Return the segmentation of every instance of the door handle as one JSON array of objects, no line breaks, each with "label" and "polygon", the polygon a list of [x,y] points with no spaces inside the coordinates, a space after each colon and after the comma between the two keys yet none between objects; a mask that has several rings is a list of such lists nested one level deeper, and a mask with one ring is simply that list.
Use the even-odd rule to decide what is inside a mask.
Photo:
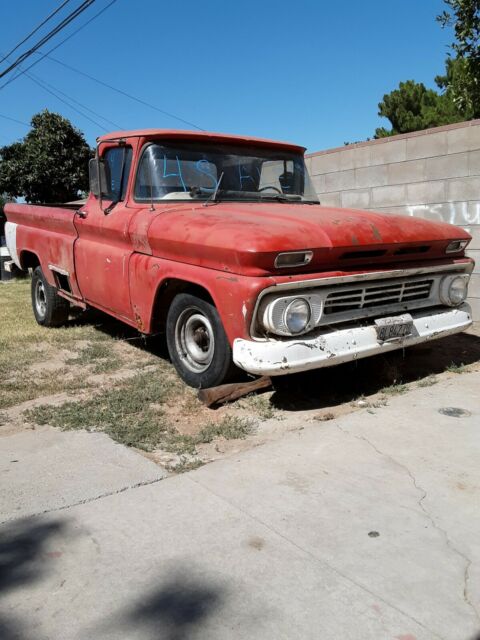
[{"label": "door handle", "polygon": [[87,216],[87,211],[78,210],[77,213],[78,217],[85,219]]}]

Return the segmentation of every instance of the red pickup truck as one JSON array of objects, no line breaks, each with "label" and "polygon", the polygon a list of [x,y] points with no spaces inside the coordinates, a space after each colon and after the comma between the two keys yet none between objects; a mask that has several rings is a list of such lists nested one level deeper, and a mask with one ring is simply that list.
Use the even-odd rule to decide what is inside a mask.
[{"label": "red pickup truck", "polygon": [[84,206],[46,206],[11,204],[6,206],[6,236],[11,257],[20,269],[32,271],[32,303],[36,321],[47,327],[65,323],[71,306],[95,307],[137,328],[143,334],[164,333],[173,364],[182,378],[193,387],[214,387],[227,379],[236,366],[252,374],[283,374],[323,367],[424,342],[464,330],[471,324],[471,310],[465,301],[473,261],[463,254],[471,236],[456,226],[401,216],[320,206],[304,163],[304,148],[291,144],[237,136],[166,130],[118,131],[98,139],[97,155],[90,163],[91,192]]}]

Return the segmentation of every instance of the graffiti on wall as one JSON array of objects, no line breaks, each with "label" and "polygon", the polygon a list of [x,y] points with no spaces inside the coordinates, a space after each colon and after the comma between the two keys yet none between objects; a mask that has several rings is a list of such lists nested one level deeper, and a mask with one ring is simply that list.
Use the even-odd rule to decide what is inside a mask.
[{"label": "graffiti on wall", "polygon": [[411,205],[407,207],[408,214],[412,216],[419,217],[442,222],[446,222],[460,226],[464,226],[480,224],[480,202],[475,203],[461,202],[454,202],[452,203],[417,205]]}]

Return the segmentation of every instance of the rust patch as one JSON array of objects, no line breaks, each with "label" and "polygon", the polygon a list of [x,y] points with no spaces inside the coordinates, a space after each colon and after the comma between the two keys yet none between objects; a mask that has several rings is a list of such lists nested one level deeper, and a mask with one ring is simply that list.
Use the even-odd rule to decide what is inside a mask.
[{"label": "rust patch", "polygon": [[140,332],[144,332],[144,324],[141,316],[138,311],[138,310],[135,306],[134,308],[134,312],[136,325]]},{"label": "rust patch", "polygon": [[376,240],[382,241],[382,237],[377,227],[373,224],[371,224],[371,228],[374,236]]},{"label": "rust patch", "polygon": [[352,244],[355,245],[359,245],[360,243],[356,235],[354,234],[352,234],[351,239]]}]

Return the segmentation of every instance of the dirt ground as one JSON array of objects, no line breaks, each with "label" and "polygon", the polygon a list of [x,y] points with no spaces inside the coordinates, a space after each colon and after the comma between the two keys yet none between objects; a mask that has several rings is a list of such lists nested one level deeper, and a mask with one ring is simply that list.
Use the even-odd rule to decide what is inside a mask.
[{"label": "dirt ground", "polygon": [[214,410],[205,408],[196,398],[196,392],[181,383],[167,357],[162,337],[146,339],[125,325],[97,312],[73,314],[67,326],[60,329],[45,329],[36,325],[30,306],[29,280],[20,280],[0,285],[0,368],[2,372],[0,387],[0,438],[22,430],[47,428],[101,430],[119,442],[135,448],[169,470],[183,471],[271,440],[288,431],[302,429],[307,421],[323,421],[364,408],[373,413],[387,404],[393,395],[405,394],[408,408],[408,392],[412,387],[433,385],[443,378],[480,370],[480,324],[463,334],[430,342],[416,347],[327,369],[275,378],[273,390],[253,395]]}]

